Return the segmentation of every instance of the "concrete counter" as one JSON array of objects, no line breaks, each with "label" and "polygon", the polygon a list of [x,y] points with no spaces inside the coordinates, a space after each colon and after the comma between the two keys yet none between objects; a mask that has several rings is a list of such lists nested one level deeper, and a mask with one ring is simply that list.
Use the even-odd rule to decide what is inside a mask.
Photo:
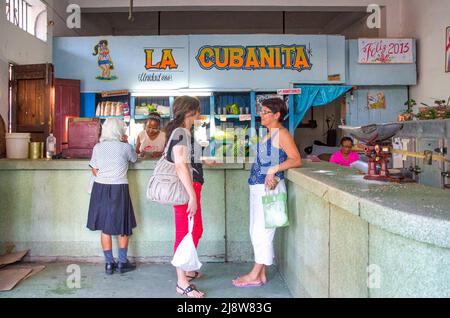
[{"label": "concrete counter", "polygon": [[[102,252],[100,246],[100,232],[90,232],[86,227],[90,196],[87,191],[91,173],[87,160],[10,160],[2,159],[0,165],[0,255],[5,242],[15,243],[17,249],[30,249],[30,260],[47,260],[102,261]],[[249,215],[248,206],[249,192],[247,182],[249,172],[244,169],[244,165],[236,163],[210,168],[205,166],[205,184],[202,194],[202,210],[204,225],[204,232],[199,248],[199,253],[203,261],[219,262],[228,261],[252,261],[252,250],[248,230]],[[157,161],[140,161],[130,166],[128,175],[131,196],[136,215],[138,225],[131,240],[130,256],[142,261],[155,262],[166,262],[171,260],[175,235],[173,211],[171,207],[149,202],[145,196],[146,187]]]},{"label": "concrete counter", "polygon": [[288,176],[290,227],[278,232],[276,251],[280,269],[286,280],[292,293],[298,297],[450,297],[450,192],[417,184],[392,184],[365,180],[351,169],[325,163],[306,163],[303,168],[289,171]]},{"label": "concrete counter", "polygon": [[[284,277],[292,294],[298,297],[450,297],[450,192],[415,184],[398,185],[367,181],[350,169],[324,163],[306,163],[303,168],[290,170],[287,175],[290,226],[277,231],[275,248],[278,268]],[[91,173],[86,160],[36,161],[0,160],[0,254],[5,243],[12,242],[18,250],[31,249],[29,260],[103,261],[98,232],[91,232],[86,227],[90,195],[86,192]],[[253,261],[253,252],[248,231],[249,211],[248,164],[227,164],[220,167],[205,169],[205,184],[202,194],[202,211],[204,223],[204,233],[199,246],[199,255],[204,262]],[[129,177],[130,190],[138,225],[131,240],[129,255],[146,262],[167,262],[171,260],[175,233],[172,207],[147,202],[145,188],[154,168],[155,161],[141,161],[130,166]]]},{"label": "concrete counter", "polygon": [[296,184],[310,184],[309,190],[316,195],[321,197],[337,207],[344,209],[373,225],[376,225],[386,230],[421,242],[428,243],[441,247],[450,248],[450,190],[442,190],[414,183],[398,184],[364,180],[362,175],[358,175],[351,169],[326,163],[314,164],[308,164],[302,169],[293,170],[288,172],[288,179]]}]

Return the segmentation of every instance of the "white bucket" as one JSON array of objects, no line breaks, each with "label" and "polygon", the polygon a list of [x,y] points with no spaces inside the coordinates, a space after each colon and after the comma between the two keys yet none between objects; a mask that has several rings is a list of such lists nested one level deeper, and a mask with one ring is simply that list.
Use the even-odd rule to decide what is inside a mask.
[{"label": "white bucket", "polygon": [[31,137],[31,133],[7,133],[5,137],[6,141],[6,151],[8,159],[28,159],[28,154],[29,144]]}]

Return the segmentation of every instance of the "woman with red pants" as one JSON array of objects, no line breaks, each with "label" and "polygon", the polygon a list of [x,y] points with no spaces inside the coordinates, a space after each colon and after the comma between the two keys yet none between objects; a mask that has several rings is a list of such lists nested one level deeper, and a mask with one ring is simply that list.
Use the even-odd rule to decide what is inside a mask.
[{"label": "woman with red pants", "polygon": [[[195,158],[192,153],[198,153],[198,151],[193,151],[194,148],[192,144],[193,137],[190,131],[195,121],[198,120],[200,113],[200,103],[198,99],[193,97],[183,96],[176,99],[173,106],[174,118],[166,127],[166,135],[170,141],[167,154],[167,159],[175,164],[177,173],[186,190],[189,195],[189,202],[184,205],[174,206],[175,216],[176,238],[174,249],[174,253],[183,239],[188,233],[188,214],[194,218],[193,238],[196,248],[203,232],[200,200],[203,181],[203,171],[201,162]],[[185,272],[180,268],[176,268],[178,281],[176,289],[177,293],[193,298],[204,298],[204,293],[200,291],[193,285],[189,282],[193,279],[201,277],[201,274],[197,272]],[[193,175],[191,175],[191,166],[193,169]]]}]

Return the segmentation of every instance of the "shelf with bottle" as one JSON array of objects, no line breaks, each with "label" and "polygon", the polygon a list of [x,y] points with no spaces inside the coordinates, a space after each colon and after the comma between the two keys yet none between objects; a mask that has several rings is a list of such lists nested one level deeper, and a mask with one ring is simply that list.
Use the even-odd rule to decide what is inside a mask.
[{"label": "shelf with bottle", "polygon": [[122,92],[118,92],[115,95],[114,92],[109,92],[97,93],[95,99],[96,110],[95,111],[95,117],[102,119],[113,118],[117,118],[124,119],[125,116],[129,115],[130,94],[126,91]]},{"label": "shelf with bottle", "polygon": [[222,92],[214,94],[214,106],[211,110],[211,114],[214,114],[215,119],[226,120],[237,120],[246,121],[250,120],[251,113],[250,100],[250,94],[247,92]]},{"label": "shelf with bottle", "polygon": [[162,119],[170,119],[172,110],[172,101],[170,97],[162,96],[141,96],[137,97],[132,97],[132,115],[135,120],[146,120],[150,118],[150,114],[154,113],[158,113]]}]

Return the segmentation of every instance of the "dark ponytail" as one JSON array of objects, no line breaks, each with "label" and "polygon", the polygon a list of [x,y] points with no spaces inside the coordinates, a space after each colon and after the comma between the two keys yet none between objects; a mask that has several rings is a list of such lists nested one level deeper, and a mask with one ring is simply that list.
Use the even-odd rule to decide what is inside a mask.
[{"label": "dark ponytail", "polygon": [[106,40],[102,40],[94,47],[94,51],[93,55],[96,56],[99,54],[99,46],[103,44],[105,44],[105,46],[108,46],[108,41]]},{"label": "dark ponytail", "polygon": [[166,125],[164,130],[166,134],[166,143],[170,138],[174,130],[183,126],[186,116],[194,114],[200,111],[200,102],[198,98],[187,96],[182,96],[177,98],[176,97],[173,107],[173,112],[174,116],[173,120]]},{"label": "dark ponytail", "polygon": [[99,44],[98,44],[94,47],[94,51],[93,55],[96,56],[98,55],[99,51]]}]

